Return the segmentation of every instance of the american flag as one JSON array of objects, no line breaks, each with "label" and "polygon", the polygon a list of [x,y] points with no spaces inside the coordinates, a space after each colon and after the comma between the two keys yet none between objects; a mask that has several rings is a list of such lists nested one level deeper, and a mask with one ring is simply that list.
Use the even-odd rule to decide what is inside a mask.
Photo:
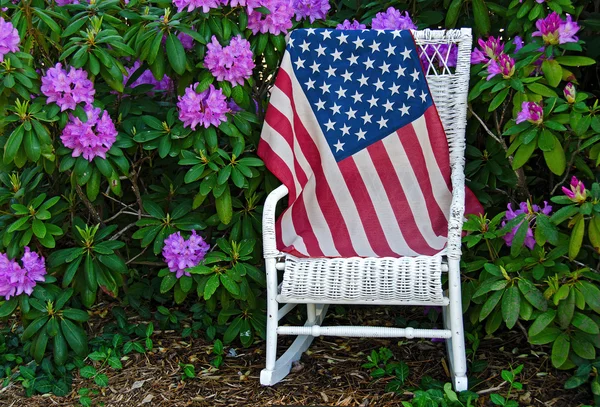
[{"label": "american flag", "polygon": [[451,194],[449,155],[445,133],[430,94],[411,31],[300,29],[292,32],[272,91],[259,146],[258,153],[268,167],[289,189],[288,207],[277,221],[276,229],[278,249],[302,257],[368,257],[430,255],[440,252],[446,246]]}]

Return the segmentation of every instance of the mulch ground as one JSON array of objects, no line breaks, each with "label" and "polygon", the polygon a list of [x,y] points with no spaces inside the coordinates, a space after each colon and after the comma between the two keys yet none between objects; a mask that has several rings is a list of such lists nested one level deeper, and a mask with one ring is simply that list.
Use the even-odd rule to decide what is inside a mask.
[{"label": "mulch ground", "polygon": [[[411,367],[407,388],[418,386],[420,379],[427,375],[443,382],[449,381],[445,345],[424,340],[401,341],[386,339],[317,337],[309,350],[285,380],[272,387],[262,387],[259,383],[260,370],[264,367],[264,342],[258,342],[250,348],[225,349],[231,356],[226,357],[220,369],[216,370],[210,366],[212,344],[199,339],[183,340],[177,331],[158,331],[153,334],[154,350],[146,354],[130,354],[121,371],[106,369],[110,385],[93,398],[93,406],[159,406],[172,407],[195,406],[363,406],[398,406],[412,399],[412,394],[407,391],[402,394],[385,392],[385,387],[389,378],[374,380],[361,365],[366,362],[367,355],[383,346],[392,350],[396,359],[406,362]],[[563,389],[563,384],[569,375],[552,368],[545,348],[529,346],[522,332],[517,330],[482,339],[475,358],[487,361],[487,366],[483,371],[470,375],[472,383],[477,382],[471,390],[481,394],[476,406],[492,406],[488,396],[493,392],[506,395],[508,387],[501,377],[501,370],[511,366],[526,365],[518,380],[523,384],[523,390],[511,393],[521,406],[574,407],[592,403],[586,386],[568,391]],[[78,388],[96,388],[91,381],[75,377],[72,394],[62,398],[50,395],[25,398],[19,384],[0,390],[0,407],[78,406]],[[363,323],[364,319],[383,326],[391,326],[396,316],[390,308],[350,308],[344,316],[327,317],[326,323],[343,325]],[[178,363],[194,364],[197,378],[181,381],[182,371]]]}]

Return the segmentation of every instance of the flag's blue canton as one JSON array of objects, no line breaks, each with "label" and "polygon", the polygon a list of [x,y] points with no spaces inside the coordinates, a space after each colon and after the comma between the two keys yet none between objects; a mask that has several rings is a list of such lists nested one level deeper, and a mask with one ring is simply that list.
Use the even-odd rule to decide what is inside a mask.
[{"label": "flag's blue canton", "polygon": [[296,77],[309,101],[336,160],[340,161],[382,139],[423,115],[432,102],[412,36],[409,31],[300,29],[292,32],[287,47]]}]

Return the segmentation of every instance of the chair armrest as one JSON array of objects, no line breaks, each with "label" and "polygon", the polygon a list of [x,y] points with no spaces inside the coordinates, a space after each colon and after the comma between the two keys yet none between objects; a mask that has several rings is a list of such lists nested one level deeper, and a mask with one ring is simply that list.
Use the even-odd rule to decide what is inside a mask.
[{"label": "chair armrest", "polygon": [[465,185],[464,166],[456,162],[451,174],[452,188],[452,200],[450,209],[450,213],[448,225],[448,232],[447,255],[449,259],[460,260],[461,256],[462,232],[465,208]]},{"label": "chair armrest", "polygon": [[263,209],[263,217],[262,221],[263,225],[263,251],[265,259],[270,258],[278,257],[280,253],[277,249],[276,243],[275,226],[275,214],[278,201],[288,194],[288,189],[285,185],[281,185],[269,194],[265,202]]}]

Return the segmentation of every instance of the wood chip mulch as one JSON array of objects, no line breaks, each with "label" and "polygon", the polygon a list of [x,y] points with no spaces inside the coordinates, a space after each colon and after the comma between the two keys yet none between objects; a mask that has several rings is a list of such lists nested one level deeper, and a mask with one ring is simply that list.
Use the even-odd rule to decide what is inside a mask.
[{"label": "wood chip mulch", "polygon": [[[182,339],[179,332],[172,331],[158,331],[153,334],[154,350],[146,354],[131,353],[123,362],[124,369],[117,371],[107,368],[101,370],[109,376],[109,386],[100,390],[100,394],[92,397],[94,406],[126,407],[243,406],[251,407],[274,406],[366,406],[394,407],[413,398],[409,390],[402,394],[385,392],[385,387],[390,378],[374,380],[370,377],[368,370],[361,367],[370,352],[384,346],[393,351],[396,360],[406,362],[411,369],[406,388],[415,388],[422,377],[428,375],[443,382],[449,381],[448,364],[444,343],[433,343],[427,340],[410,340],[324,337],[316,338],[309,350],[293,368],[289,376],[276,386],[263,388],[259,383],[260,372],[264,365],[264,342],[259,341],[249,348],[225,348],[228,355],[220,369],[216,370],[210,366],[212,344],[199,339]],[[470,374],[473,391],[481,393],[476,407],[491,406],[489,395],[493,392],[506,396],[508,387],[501,377],[501,370],[524,364],[524,369],[518,379],[523,385],[523,390],[510,393],[520,406],[547,407],[574,407],[592,403],[587,384],[576,390],[563,390],[563,384],[570,374],[552,369],[546,347],[531,347],[520,330],[502,333],[499,337],[483,337],[475,358],[487,361],[487,368],[480,372]],[[61,398],[51,395],[24,397],[22,388],[16,383],[0,390],[0,407],[78,406],[78,388],[97,388],[92,381],[75,377],[72,394]],[[367,320],[386,327],[394,323],[396,311],[388,308],[349,307],[345,316],[328,316],[325,323],[342,325],[359,324]],[[180,363],[193,364],[198,377],[182,381]]]}]

